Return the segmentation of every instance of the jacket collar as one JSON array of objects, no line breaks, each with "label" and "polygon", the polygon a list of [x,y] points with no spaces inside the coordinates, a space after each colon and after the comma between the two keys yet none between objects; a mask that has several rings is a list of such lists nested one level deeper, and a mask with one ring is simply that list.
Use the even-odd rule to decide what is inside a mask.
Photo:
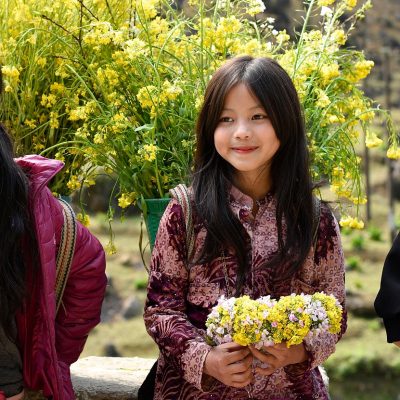
[{"label": "jacket collar", "polygon": [[29,177],[31,194],[33,197],[40,190],[62,169],[65,164],[58,160],[50,159],[46,158],[39,155],[26,155],[26,156],[15,159],[16,163],[27,173]]}]

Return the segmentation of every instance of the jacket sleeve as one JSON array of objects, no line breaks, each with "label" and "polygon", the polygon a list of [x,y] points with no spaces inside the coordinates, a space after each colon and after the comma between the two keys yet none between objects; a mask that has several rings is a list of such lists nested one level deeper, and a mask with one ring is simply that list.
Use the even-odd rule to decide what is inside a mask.
[{"label": "jacket sleeve", "polygon": [[197,328],[188,320],[186,313],[186,299],[189,283],[189,278],[186,266],[186,243],[185,234],[186,230],[181,206],[173,199],[168,206],[161,220],[151,260],[147,299],[144,314],[145,325],[150,336],[154,339],[167,362],[172,364],[185,380],[196,386],[199,390],[203,390],[201,382],[204,361],[211,347],[204,342],[204,331]]},{"label": "jacket sleeve", "polygon": [[55,329],[56,339],[56,347],[59,365],[63,373],[63,380],[68,381],[69,371],[69,365],[77,360],[83,348],[90,330],[100,322],[101,307],[104,296],[107,281],[105,273],[105,257],[103,248],[99,242],[84,226],[77,222],[77,230],[75,250],[69,275],[59,311],[56,317],[56,325]]},{"label": "jacket sleeve", "polygon": [[392,246],[385,260],[382,272],[380,288],[374,303],[375,309],[377,313],[383,320],[387,335],[387,341],[390,343],[400,340],[400,234],[398,234],[394,241]]}]

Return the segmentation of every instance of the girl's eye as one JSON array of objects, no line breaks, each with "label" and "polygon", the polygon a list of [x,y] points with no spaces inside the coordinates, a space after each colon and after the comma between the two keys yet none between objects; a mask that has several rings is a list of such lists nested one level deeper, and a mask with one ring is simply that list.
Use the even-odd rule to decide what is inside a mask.
[{"label": "girl's eye", "polygon": [[258,114],[255,115],[251,118],[254,120],[259,120],[266,119],[267,117],[266,115]]},{"label": "girl's eye", "polygon": [[231,122],[234,120],[230,117],[221,117],[219,121],[220,122]]}]

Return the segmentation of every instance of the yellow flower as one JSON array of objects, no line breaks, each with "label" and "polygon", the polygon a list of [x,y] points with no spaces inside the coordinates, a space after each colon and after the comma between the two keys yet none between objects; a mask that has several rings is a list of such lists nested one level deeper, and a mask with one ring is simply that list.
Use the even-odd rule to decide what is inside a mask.
[{"label": "yellow flower", "polygon": [[142,20],[142,18],[146,20],[156,17],[157,13],[157,7],[159,3],[159,0],[136,0],[135,4],[136,10]]},{"label": "yellow flower", "polygon": [[54,83],[50,85],[50,90],[51,92],[56,93],[63,94],[65,91],[65,87],[62,83],[56,82],[54,82]]},{"label": "yellow flower", "polygon": [[252,39],[241,44],[241,47],[239,51],[238,50],[238,54],[249,55],[256,57],[261,55],[263,48],[260,42],[256,39]]},{"label": "yellow flower", "polygon": [[347,8],[347,10],[352,10],[357,4],[357,0],[345,0]]},{"label": "yellow flower", "polygon": [[118,205],[122,208],[126,208],[135,202],[136,198],[137,197],[135,192],[130,192],[132,193],[124,193],[119,197],[118,201]]},{"label": "yellow flower", "polygon": [[56,112],[50,112],[50,127],[55,129],[59,128],[58,113]]},{"label": "yellow flower", "polygon": [[286,30],[281,30],[276,37],[276,39],[277,43],[281,45],[282,44],[288,42],[290,40],[290,36],[287,34]]},{"label": "yellow flower", "polygon": [[69,180],[67,184],[67,187],[72,191],[80,188],[81,186],[80,182],[79,181],[77,176],[76,175],[72,175]]},{"label": "yellow flower", "polygon": [[14,66],[11,66],[5,65],[3,66],[2,66],[1,70],[4,77],[12,78],[14,81],[18,82],[20,74],[19,70]]},{"label": "yellow flower", "polygon": [[36,121],[32,119],[28,120],[25,120],[24,123],[26,125],[30,128],[33,129],[37,127]]},{"label": "yellow flower", "polygon": [[116,253],[117,251],[116,247],[114,243],[110,241],[106,246],[105,248],[106,252],[108,255],[112,255]]},{"label": "yellow flower", "polygon": [[316,104],[316,106],[323,108],[327,107],[331,102],[328,96],[325,91],[319,89],[318,91],[317,89],[318,98]]},{"label": "yellow flower", "polygon": [[93,142],[96,144],[104,144],[105,142],[105,135],[103,133],[99,132],[94,135]]},{"label": "yellow flower", "polygon": [[63,153],[61,152],[57,152],[54,157],[56,158],[54,159],[61,160],[59,161],[65,162],[65,158]]},{"label": "yellow flower", "polygon": [[318,0],[318,6],[322,7],[323,6],[328,6],[332,5],[335,1],[336,0]]},{"label": "yellow flower", "polygon": [[[129,40],[125,41],[123,45],[124,51],[121,55],[123,57],[133,60],[140,56],[141,55],[146,55],[149,53],[148,44],[144,41],[138,38],[136,38]],[[118,58],[117,55],[116,58]]]},{"label": "yellow flower", "polygon": [[352,204],[359,205],[363,205],[367,203],[367,198],[365,197],[351,197],[350,200],[354,203]]},{"label": "yellow flower", "polygon": [[37,35],[35,34],[31,35],[27,40],[27,42],[33,45],[35,45],[37,40]]},{"label": "yellow flower", "polygon": [[324,85],[327,85],[332,80],[340,75],[339,69],[339,65],[336,63],[335,63],[327,65],[323,65],[320,71],[322,81]]},{"label": "yellow flower", "polygon": [[87,115],[86,108],[84,105],[73,110],[70,110],[68,119],[72,121],[85,120],[87,119]]},{"label": "yellow flower", "polygon": [[336,29],[332,34],[332,38],[336,43],[340,45],[344,45],[346,42],[346,37],[345,33],[343,29]]},{"label": "yellow flower", "polygon": [[264,2],[260,0],[251,0],[247,2],[247,7],[246,11],[249,15],[253,16],[260,13],[264,12],[265,8],[266,8]]},{"label": "yellow flower", "polygon": [[36,64],[42,67],[44,67],[47,63],[47,59],[44,57],[38,57],[36,60]]},{"label": "yellow flower", "polygon": [[84,226],[88,227],[90,224],[90,219],[88,215],[89,214],[83,213],[78,213],[76,217],[77,217],[77,220],[81,222]]},{"label": "yellow flower", "polygon": [[400,159],[400,148],[399,148],[396,146],[390,146],[388,150],[387,151],[387,157],[391,159]]},{"label": "yellow flower", "polygon": [[163,84],[162,88],[163,90],[160,94],[160,101],[161,103],[165,103],[169,100],[175,100],[182,92],[182,88],[176,85],[172,85],[167,79]]},{"label": "yellow flower", "polygon": [[374,133],[367,129],[365,142],[367,147],[370,148],[379,147],[383,142],[383,140],[381,139]]},{"label": "yellow flower", "polygon": [[350,216],[346,216],[340,219],[340,226],[344,227],[348,227],[356,229],[363,229],[364,227],[364,223],[363,221],[356,218],[354,218]]},{"label": "yellow flower", "polygon": [[152,107],[154,103],[152,97],[153,94],[157,93],[157,88],[152,85],[148,85],[150,86],[146,86],[139,89],[137,96],[136,96],[142,108],[150,108]]},{"label": "yellow flower", "polygon": [[374,111],[371,111],[367,112],[361,112],[358,116],[360,120],[364,121],[368,121],[373,120],[375,116],[375,112]]},{"label": "yellow flower", "polygon": [[14,87],[18,84],[20,75],[20,73],[19,69],[14,66],[5,65],[1,67],[1,71],[5,82],[6,83],[5,90],[7,92],[12,92]]},{"label": "yellow flower", "polygon": [[146,144],[139,150],[139,154],[142,155],[143,159],[146,161],[151,162],[155,160],[156,158],[156,154],[158,150],[157,146],[156,146],[153,144]]},{"label": "yellow flower", "polygon": [[41,105],[47,108],[51,108],[57,101],[57,97],[53,94],[49,94],[47,95],[43,94],[41,100]]},{"label": "yellow flower", "polygon": [[351,82],[357,82],[362,79],[363,79],[369,75],[371,70],[374,65],[374,62],[370,60],[365,60],[357,62],[356,62],[349,72],[349,76],[346,78]]}]

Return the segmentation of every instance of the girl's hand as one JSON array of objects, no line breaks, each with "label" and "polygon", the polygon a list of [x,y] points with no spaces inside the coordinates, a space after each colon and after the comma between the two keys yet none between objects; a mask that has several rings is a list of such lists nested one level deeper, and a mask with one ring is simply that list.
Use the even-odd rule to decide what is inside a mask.
[{"label": "girl's hand", "polygon": [[203,373],[211,376],[228,386],[239,388],[244,387],[252,382],[253,377],[252,370],[252,365],[253,357],[248,347],[244,347],[234,343],[225,343],[211,349],[206,358],[203,369]]},{"label": "girl's hand", "polygon": [[252,355],[263,363],[268,364],[266,368],[257,367],[255,371],[261,375],[270,375],[278,369],[286,366],[292,364],[300,363],[308,359],[307,353],[302,342],[300,345],[293,345],[288,348],[285,343],[280,343],[273,346],[265,347],[261,351],[252,346],[249,347]]}]

